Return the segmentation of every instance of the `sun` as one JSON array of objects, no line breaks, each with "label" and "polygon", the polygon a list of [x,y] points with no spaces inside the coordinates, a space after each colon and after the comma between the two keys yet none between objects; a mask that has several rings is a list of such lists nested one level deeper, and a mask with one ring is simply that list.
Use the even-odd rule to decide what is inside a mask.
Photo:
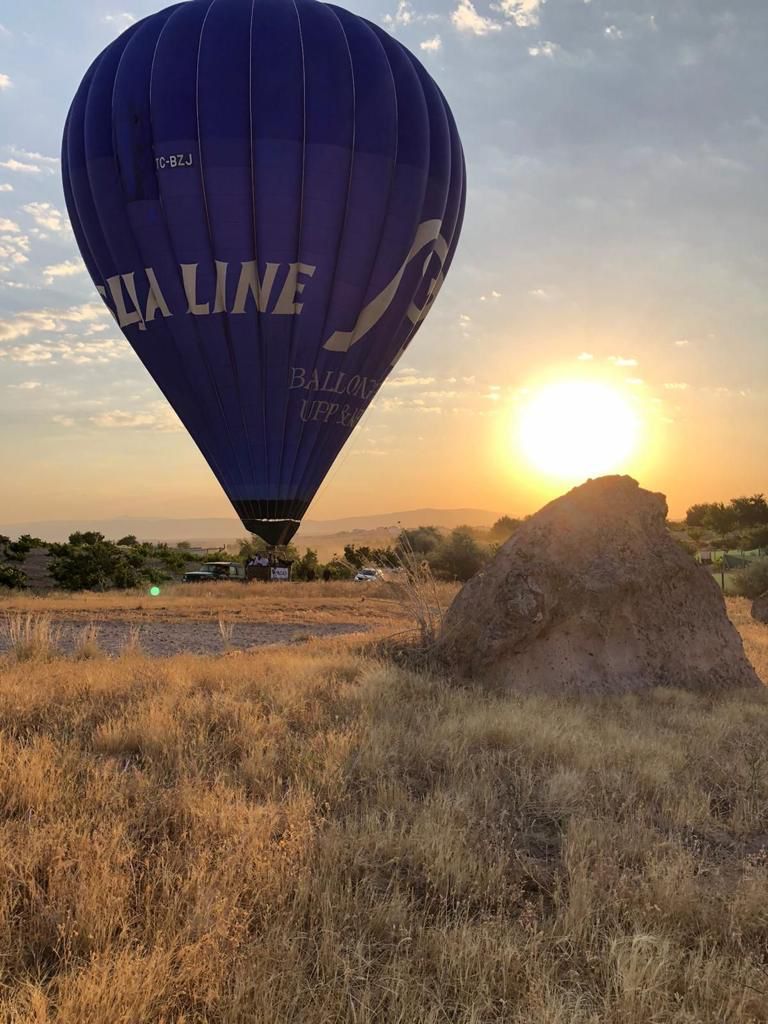
[{"label": "sun", "polygon": [[542,473],[566,481],[578,482],[622,469],[637,448],[641,429],[640,420],[630,400],[615,387],[600,381],[574,379],[551,383],[534,392],[522,408],[517,425],[518,443],[525,458]]}]

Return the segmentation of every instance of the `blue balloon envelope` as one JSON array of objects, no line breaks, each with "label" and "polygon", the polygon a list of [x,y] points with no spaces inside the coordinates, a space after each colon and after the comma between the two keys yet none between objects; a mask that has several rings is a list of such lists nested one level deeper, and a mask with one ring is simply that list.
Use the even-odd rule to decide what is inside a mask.
[{"label": "blue balloon envelope", "polygon": [[81,253],[94,282],[125,335],[207,460],[246,528],[276,545],[292,538],[313,496],[368,405],[418,329],[451,266],[466,201],[463,151],[450,109],[432,78],[409,51],[377,26],[334,5],[311,0],[187,0],[134,24],[104,51],[88,70],[72,103],[64,133],[62,166],[67,205]]}]

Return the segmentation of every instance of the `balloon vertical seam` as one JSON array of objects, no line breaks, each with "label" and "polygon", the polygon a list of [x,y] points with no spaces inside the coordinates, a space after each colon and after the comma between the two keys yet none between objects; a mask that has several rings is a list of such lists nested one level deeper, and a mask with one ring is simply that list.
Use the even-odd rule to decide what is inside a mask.
[{"label": "balloon vertical seam", "polygon": [[[333,306],[336,272],[344,243],[348,220],[350,192],[355,166],[357,124],[356,123],[357,110],[354,66],[348,37],[341,21],[329,5],[324,5],[335,19],[343,37],[349,62],[350,79],[352,96],[351,139],[349,165],[347,174],[346,197],[344,204],[344,212],[337,242],[330,288],[327,297],[320,338],[325,337],[329,313]],[[288,479],[288,490],[295,492],[290,514],[297,515],[303,502],[304,475],[300,475],[298,481],[293,480],[304,435],[306,424],[302,421]],[[315,350],[314,362],[312,372],[316,370],[324,350],[319,345]]]},{"label": "balloon vertical seam", "polygon": [[[205,184],[205,175],[200,117],[200,68],[203,40],[208,19],[218,0],[211,0],[201,27],[198,48],[195,87],[195,104],[198,138],[198,152],[200,168],[201,190],[208,234],[210,251],[214,261],[216,256],[214,239]],[[246,461],[251,470],[251,480],[256,476],[253,461],[253,451],[242,401],[243,396],[237,359],[229,327],[228,315],[223,313],[222,322],[228,357],[237,394],[239,398],[238,409],[240,421],[246,441],[247,456]]]}]

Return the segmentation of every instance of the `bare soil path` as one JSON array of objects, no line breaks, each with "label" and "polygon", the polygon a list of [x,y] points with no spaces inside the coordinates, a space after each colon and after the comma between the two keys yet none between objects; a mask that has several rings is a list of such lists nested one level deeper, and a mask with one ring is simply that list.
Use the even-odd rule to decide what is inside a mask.
[{"label": "bare soil path", "polygon": [[[226,640],[217,622],[181,620],[161,622],[146,619],[138,622],[122,619],[94,619],[87,623],[80,619],[66,619],[57,618],[55,622],[56,646],[63,653],[71,653],[86,629],[95,627],[97,647],[107,655],[118,655],[128,647],[137,646],[145,653],[155,657],[166,657],[184,653],[214,655],[233,650],[245,650],[269,644],[291,645],[313,638],[365,632],[368,627],[354,623],[312,624],[291,624],[244,622],[228,623],[226,629],[231,631]],[[0,655],[10,647],[7,631],[0,628]]]}]

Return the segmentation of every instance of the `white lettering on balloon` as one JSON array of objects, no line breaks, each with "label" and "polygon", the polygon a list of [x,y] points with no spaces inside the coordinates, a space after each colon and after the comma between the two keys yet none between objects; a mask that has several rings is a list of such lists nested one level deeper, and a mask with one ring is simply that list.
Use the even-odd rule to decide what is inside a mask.
[{"label": "white lettering on balloon", "polygon": [[[250,311],[279,316],[299,316],[304,308],[303,293],[318,267],[300,262],[284,264],[269,262],[260,267],[255,260],[241,262],[239,267],[217,260],[204,276],[210,282],[212,269],[215,274],[215,284],[207,295],[202,285],[199,263],[181,264],[179,268],[186,304],[185,314],[196,317],[214,314],[244,315]],[[441,221],[429,220],[419,225],[412,245],[402,264],[390,281],[362,310],[352,330],[333,332],[322,345],[327,351],[346,352],[376,326],[392,305],[409,264],[429,245],[422,267],[421,283],[427,279],[434,258],[438,268],[427,285],[423,305],[411,301],[405,315],[414,327],[423,319],[442,285],[449,245],[440,234]],[[146,301],[142,309],[135,272],[114,275],[97,288],[121,328],[137,325],[142,331],[159,316],[166,319],[174,316],[154,269],[149,267],[144,269]],[[228,305],[228,296],[233,294],[232,305]]]}]

